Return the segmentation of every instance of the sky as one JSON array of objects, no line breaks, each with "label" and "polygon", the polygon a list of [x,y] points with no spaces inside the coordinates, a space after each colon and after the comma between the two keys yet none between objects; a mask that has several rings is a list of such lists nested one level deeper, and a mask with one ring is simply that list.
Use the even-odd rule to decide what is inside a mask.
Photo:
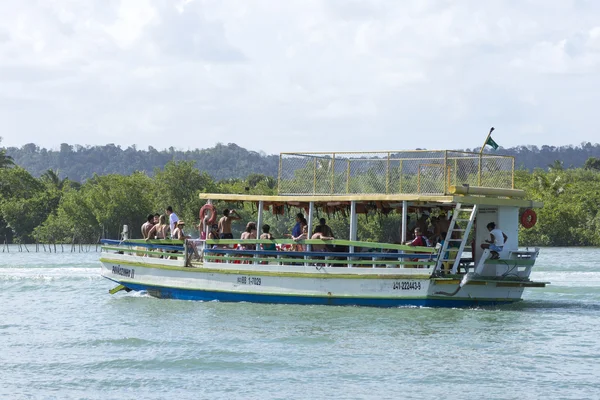
[{"label": "sky", "polygon": [[20,146],[29,143],[58,150],[61,143],[88,145],[118,144],[123,147],[195,149],[230,143],[269,154],[285,151],[341,151],[474,148],[481,146],[491,126],[496,128],[492,138],[501,146],[534,145],[564,145],[598,141],[596,116],[600,97],[600,0],[460,0],[280,0],[24,0],[0,2],[0,146]]}]

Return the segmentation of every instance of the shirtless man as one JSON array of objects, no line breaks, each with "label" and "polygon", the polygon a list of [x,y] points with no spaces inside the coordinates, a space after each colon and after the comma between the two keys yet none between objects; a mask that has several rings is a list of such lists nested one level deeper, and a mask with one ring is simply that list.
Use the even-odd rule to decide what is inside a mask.
[{"label": "shirtless man", "polygon": [[151,230],[154,224],[154,215],[150,214],[147,216],[147,220],[141,227],[142,238],[147,240],[149,231]]},{"label": "shirtless man", "polygon": [[238,213],[234,210],[225,209],[221,218],[218,223],[218,227],[220,232],[220,239],[233,239],[233,235],[231,229],[231,225],[232,221],[236,220],[240,220],[241,218]]}]

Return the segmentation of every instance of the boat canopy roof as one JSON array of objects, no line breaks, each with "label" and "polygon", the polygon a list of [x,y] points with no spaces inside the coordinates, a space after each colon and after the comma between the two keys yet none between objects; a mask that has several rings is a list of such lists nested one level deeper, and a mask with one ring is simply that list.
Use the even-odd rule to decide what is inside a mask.
[{"label": "boat canopy roof", "polygon": [[360,194],[338,195],[308,195],[304,196],[272,195],[230,194],[201,193],[199,198],[207,200],[231,202],[249,202],[256,203],[263,202],[263,206],[280,205],[307,207],[311,201],[317,206],[345,206],[354,201],[359,204],[369,204],[379,209],[390,209],[401,208],[404,201],[408,202],[410,206],[429,207],[454,207],[456,203],[488,205],[493,206],[514,206],[524,208],[542,208],[543,203],[524,199],[516,195],[514,197],[482,195],[459,194],[443,195],[389,194]]}]

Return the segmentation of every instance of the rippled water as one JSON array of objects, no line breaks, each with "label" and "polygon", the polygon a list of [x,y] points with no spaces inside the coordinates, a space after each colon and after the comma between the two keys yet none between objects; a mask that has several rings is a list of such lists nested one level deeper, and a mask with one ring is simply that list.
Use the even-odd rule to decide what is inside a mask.
[{"label": "rippled water", "polygon": [[523,302],[511,306],[483,309],[423,309],[415,308],[381,309],[349,307],[269,305],[159,300],[135,293],[110,295],[106,292],[114,285],[99,276],[98,253],[18,253],[14,247],[10,253],[0,253],[0,398],[95,399],[289,399],[508,398],[600,398],[600,249],[543,249],[535,271],[535,279],[553,282],[545,289],[527,289]]}]

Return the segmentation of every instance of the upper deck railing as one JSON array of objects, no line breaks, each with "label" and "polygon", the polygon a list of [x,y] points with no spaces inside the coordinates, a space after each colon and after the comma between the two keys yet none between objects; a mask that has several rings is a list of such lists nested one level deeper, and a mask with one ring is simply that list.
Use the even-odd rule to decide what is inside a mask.
[{"label": "upper deck railing", "polygon": [[434,151],[430,150],[416,150],[412,151],[368,152],[329,152],[281,153],[279,162],[278,191],[279,195],[332,195],[355,194],[422,194],[441,195],[448,194],[450,186],[468,185],[507,189],[514,189],[514,157],[449,150]]}]

